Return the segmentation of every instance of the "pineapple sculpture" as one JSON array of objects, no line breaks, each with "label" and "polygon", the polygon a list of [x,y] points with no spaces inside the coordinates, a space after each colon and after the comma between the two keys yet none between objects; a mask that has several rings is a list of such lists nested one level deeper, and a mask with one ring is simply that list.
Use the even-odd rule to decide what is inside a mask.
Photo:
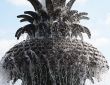
[{"label": "pineapple sculpture", "polygon": [[[37,0],[27,0],[31,3],[35,10],[35,12],[31,11],[25,11],[23,15],[16,16],[19,18],[23,18],[19,21],[24,22],[28,20],[29,24],[22,27],[17,30],[15,36],[18,40],[23,33],[27,33],[28,34],[27,39],[17,44],[8,51],[6,53],[4,58],[3,59],[3,68],[6,69],[9,74],[9,81],[13,79],[13,83],[20,79],[22,80],[22,85],[85,85],[86,78],[87,79],[88,79],[93,83],[95,82],[94,81],[93,77],[97,79],[99,82],[101,79],[101,74],[102,74],[108,70],[109,68],[108,64],[104,56],[94,47],[90,44],[83,41],[83,38],[82,33],[86,33],[90,39],[91,35],[91,34],[88,28],[79,24],[81,19],[90,19],[85,15],[89,14],[85,12],[79,12],[76,10],[71,10],[71,8],[75,0],[70,0],[66,5],[66,0],[45,0],[46,8],[43,7],[41,3]],[[78,35],[81,39],[77,39]]]}]

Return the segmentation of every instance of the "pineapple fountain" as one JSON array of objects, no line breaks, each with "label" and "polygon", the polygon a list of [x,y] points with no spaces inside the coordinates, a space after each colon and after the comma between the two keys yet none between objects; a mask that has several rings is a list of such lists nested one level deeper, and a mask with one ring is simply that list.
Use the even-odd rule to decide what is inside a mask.
[{"label": "pineapple fountain", "polygon": [[[6,74],[7,82],[11,81],[12,80],[14,84],[18,79],[22,79],[22,85],[85,85],[86,78],[87,79],[89,79],[94,85],[94,79],[92,78],[96,78],[99,81],[101,81],[101,75],[106,72],[108,71],[109,67],[107,62],[105,58],[102,54],[102,53],[97,50],[98,49],[92,46],[92,45],[88,43],[83,41],[83,37],[82,33],[86,33],[90,39],[91,33],[87,27],[81,25],[79,21],[83,19],[84,19],[88,20],[89,18],[85,15],[89,14],[85,12],[79,12],[76,10],[71,10],[71,8],[75,0],[70,0],[66,5],[66,0],[45,0],[45,7],[43,7],[41,3],[37,0],[27,0],[31,3],[35,10],[35,12],[31,11],[25,11],[23,15],[16,16],[19,18],[23,18],[19,21],[22,22],[28,21],[30,23],[18,29],[15,35],[16,36],[18,40],[20,38],[21,34],[26,33],[28,34],[27,39],[17,44],[8,51],[7,51],[5,55],[2,59],[0,64],[2,68]],[[76,38],[80,36],[80,39]]]}]

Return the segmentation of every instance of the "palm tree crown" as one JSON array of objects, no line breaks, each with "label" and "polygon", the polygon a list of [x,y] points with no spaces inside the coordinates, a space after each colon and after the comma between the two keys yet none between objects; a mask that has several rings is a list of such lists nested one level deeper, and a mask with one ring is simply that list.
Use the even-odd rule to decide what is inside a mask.
[{"label": "palm tree crown", "polygon": [[82,40],[83,38],[82,33],[87,33],[87,34],[90,39],[91,35],[91,34],[88,28],[79,24],[79,21],[83,19],[87,19],[88,20],[89,18],[85,16],[89,14],[85,12],[79,12],[79,14],[77,10],[71,10],[71,8],[73,4],[76,1],[74,0],[70,0],[66,5],[66,0],[45,0],[46,6],[46,8],[43,8],[42,4],[37,0],[27,0],[31,3],[35,10],[35,12],[31,11],[26,11],[25,10],[24,15],[20,15],[16,17],[20,18],[24,18],[19,21],[21,22],[28,21],[30,24],[27,25],[18,29],[15,35],[15,38],[16,36],[18,40],[21,35],[22,34],[26,32],[31,39],[32,37],[39,38],[48,38],[52,37],[56,38],[61,37],[68,38],[66,37],[73,38],[74,36],[76,39],[78,35]]}]

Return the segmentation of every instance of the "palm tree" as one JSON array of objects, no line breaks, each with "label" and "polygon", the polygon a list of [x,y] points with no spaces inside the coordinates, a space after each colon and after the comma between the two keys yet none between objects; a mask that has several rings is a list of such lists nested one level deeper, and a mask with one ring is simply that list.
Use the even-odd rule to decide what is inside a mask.
[{"label": "palm tree", "polygon": [[[97,78],[100,81],[101,72],[102,73],[106,72],[109,69],[108,64],[104,56],[94,47],[90,44],[83,41],[83,37],[82,33],[86,33],[90,39],[91,35],[91,34],[88,28],[79,24],[80,23],[79,21],[83,19],[90,19],[85,15],[89,14],[85,12],[79,12],[76,10],[71,10],[71,8],[75,0],[70,0],[66,5],[66,0],[45,0],[46,4],[46,8],[44,9],[41,3],[37,0],[27,0],[31,3],[35,10],[35,12],[31,11],[25,11],[23,15],[16,16],[19,18],[24,18],[19,21],[23,22],[28,20],[29,24],[23,27],[19,28],[16,32],[15,37],[19,38],[22,34],[26,32],[28,34],[29,38],[16,45],[7,52],[6,53],[3,64],[4,69],[6,69],[9,73],[9,80],[13,80],[13,82],[16,82],[19,78],[23,81],[22,85],[85,85],[85,81],[86,79],[90,79],[93,84],[94,82],[93,77]],[[77,39],[78,35],[82,39],[80,40]]]}]

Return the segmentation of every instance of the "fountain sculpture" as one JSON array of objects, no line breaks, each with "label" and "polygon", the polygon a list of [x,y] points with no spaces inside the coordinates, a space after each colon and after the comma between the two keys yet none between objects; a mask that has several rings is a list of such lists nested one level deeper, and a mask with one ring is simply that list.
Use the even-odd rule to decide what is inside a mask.
[{"label": "fountain sculpture", "polygon": [[[1,62],[2,67],[8,74],[8,81],[13,80],[13,83],[20,79],[22,80],[22,85],[85,85],[86,78],[87,79],[89,79],[93,84],[94,82],[93,78],[96,78],[99,82],[101,79],[101,75],[109,69],[108,63],[107,62],[104,56],[94,47],[90,44],[84,41],[83,42],[83,38],[82,33],[86,33],[90,39],[91,35],[91,34],[88,28],[79,24],[79,21],[83,19],[90,19],[85,15],[89,14],[85,12],[79,12],[76,10],[71,10],[71,8],[75,0],[70,0],[66,5],[66,0],[45,0],[46,6],[46,8],[43,7],[41,3],[37,0],[27,0],[31,3],[35,10],[35,12],[31,11],[25,11],[23,15],[16,16],[19,18],[24,18],[19,21],[23,22],[28,21],[30,24],[27,25],[18,29],[15,35],[16,36],[18,40],[22,34],[26,32],[28,34],[27,39],[17,44],[8,51],[7,51],[5,55],[2,59],[2,64]],[[78,35],[81,39],[77,39]]]}]

